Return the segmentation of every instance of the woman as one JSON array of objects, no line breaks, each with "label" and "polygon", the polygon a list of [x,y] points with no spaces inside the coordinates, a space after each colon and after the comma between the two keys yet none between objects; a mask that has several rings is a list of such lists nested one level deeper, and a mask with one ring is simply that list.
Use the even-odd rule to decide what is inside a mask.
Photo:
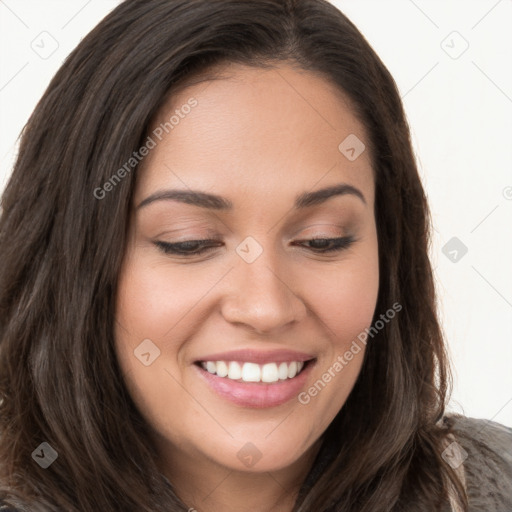
[{"label": "woman", "polygon": [[24,130],[17,162],[2,199],[0,275],[0,496],[8,510],[55,511],[372,511],[512,511],[512,431],[496,423],[444,415],[450,379],[444,344],[436,315],[434,283],[427,251],[430,233],[429,212],[412,153],[408,127],[394,80],[364,38],[346,17],[324,0],[238,2],[231,0],[125,0],[78,45],[55,76]]}]

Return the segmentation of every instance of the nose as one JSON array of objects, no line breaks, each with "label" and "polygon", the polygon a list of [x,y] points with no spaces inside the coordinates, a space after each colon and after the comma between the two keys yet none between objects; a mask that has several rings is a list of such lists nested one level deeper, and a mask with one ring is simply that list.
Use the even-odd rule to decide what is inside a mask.
[{"label": "nose", "polygon": [[265,249],[255,261],[248,263],[241,259],[237,261],[235,267],[229,274],[229,288],[222,305],[222,314],[225,320],[233,324],[242,324],[251,330],[259,334],[274,334],[278,331],[300,321],[307,314],[305,305],[294,289],[294,280],[289,271],[284,270],[284,262],[280,262],[275,254],[270,249]]}]

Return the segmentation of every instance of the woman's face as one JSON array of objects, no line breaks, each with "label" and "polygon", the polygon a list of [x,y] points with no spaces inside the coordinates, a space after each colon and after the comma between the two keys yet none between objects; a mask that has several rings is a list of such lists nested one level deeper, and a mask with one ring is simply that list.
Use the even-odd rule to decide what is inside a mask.
[{"label": "woman's face", "polygon": [[[367,135],[339,91],[322,78],[286,65],[270,70],[231,65],[225,69],[224,78],[198,83],[180,91],[159,113],[150,134],[149,153],[144,159],[137,178],[130,242],[120,276],[116,324],[116,349],[127,386],[139,410],[154,430],[160,450],[176,468],[197,468],[207,463],[237,471],[269,471],[287,468],[305,457],[344,404],[360,372],[365,346],[350,350],[358,335],[371,325],[378,293],[378,250],[374,210],[374,183],[368,149],[361,152]],[[307,241],[316,238],[343,239],[339,249],[321,254],[322,249],[336,247],[336,242]],[[202,245],[182,243],[195,240],[208,240],[205,252],[193,255]],[[337,194],[310,195],[329,187],[339,187]],[[190,255],[173,254],[168,244],[176,244]]]}]

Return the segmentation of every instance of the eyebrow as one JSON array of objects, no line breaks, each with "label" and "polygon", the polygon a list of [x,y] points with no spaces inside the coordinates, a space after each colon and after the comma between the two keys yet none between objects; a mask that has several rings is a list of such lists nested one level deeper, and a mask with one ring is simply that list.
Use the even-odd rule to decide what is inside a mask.
[{"label": "eyebrow", "polygon": [[[171,189],[167,190],[158,191],[144,199],[137,207],[137,210],[157,201],[166,200],[171,200],[208,209],[227,211],[233,209],[233,203],[229,200],[221,196],[200,191],[192,190],[183,190]],[[351,195],[359,198],[365,205],[367,204],[363,193],[357,188],[344,182],[336,185],[324,188],[311,192],[305,192],[296,197],[294,203],[294,209],[302,209],[320,204],[335,196]]]}]

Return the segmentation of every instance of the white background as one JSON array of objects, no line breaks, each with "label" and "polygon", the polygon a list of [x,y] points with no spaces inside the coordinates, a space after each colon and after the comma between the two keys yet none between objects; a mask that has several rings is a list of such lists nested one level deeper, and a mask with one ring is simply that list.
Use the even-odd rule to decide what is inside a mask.
[{"label": "white background", "polygon": [[[473,417],[491,419],[512,427],[512,57],[512,0],[413,0],[339,0],[333,1],[358,27],[385,63],[399,86],[412,131],[414,147],[433,214],[435,230],[431,253],[438,287],[441,317],[454,367],[455,386],[450,409]],[[91,29],[119,2],[114,0],[0,0],[0,192],[14,163],[18,135],[52,77],[68,54]],[[465,255],[450,246],[443,248],[454,236],[469,249]]]}]

